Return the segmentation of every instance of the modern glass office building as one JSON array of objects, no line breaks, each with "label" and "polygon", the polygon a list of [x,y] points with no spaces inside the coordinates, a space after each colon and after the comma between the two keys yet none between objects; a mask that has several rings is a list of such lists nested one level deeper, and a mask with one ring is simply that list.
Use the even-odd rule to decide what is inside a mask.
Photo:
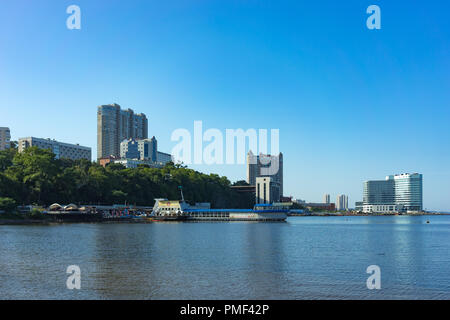
[{"label": "modern glass office building", "polygon": [[384,180],[368,181],[364,182],[363,201],[365,205],[395,205],[395,187],[393,178]]},{"label": "modern glass office building", "polygon": [[404,209],[408,211],[421,211],[423,208],[423,179],[422,174],[415,173],[411,174],[399,174],[394,176],[393,178],[395,182],[395,200],[396,204],[403,205]]}]

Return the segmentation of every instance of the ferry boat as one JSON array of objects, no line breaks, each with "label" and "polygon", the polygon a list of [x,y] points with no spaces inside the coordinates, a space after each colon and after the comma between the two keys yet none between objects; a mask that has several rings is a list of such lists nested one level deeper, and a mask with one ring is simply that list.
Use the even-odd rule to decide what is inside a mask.
[{"label": "ferry boat", "polygon": [[253,209],[211,209],[209,203],[197,203],[193,206],[186,202],[183,195],[182,186],[179,186],[181,194],[181,200],[155,199],[155,204],[152,211],[151,217],[153,221],[285,221],[290,209],[283,206],[271,204],[256,204]]},{"label": "ferry boat", "polygon": [[156,199],[152,215],[153,221],[285,221],[287,217],[288,209],[270,204],[256,204],[253,209],[211,209],[203,204],[197,204],[193,207],[183,200]]}]

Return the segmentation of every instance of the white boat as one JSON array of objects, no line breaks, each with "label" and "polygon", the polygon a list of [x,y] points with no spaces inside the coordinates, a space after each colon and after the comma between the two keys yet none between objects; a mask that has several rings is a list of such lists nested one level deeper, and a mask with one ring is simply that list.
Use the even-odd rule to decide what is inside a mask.
[{"label": "white boat", "polygon": [[256,204],[253,209],[211,209],[208,207],[197,206],[192,206],[183,200],[156,199],[152,215],[154,220],[167,221],[253,221],[282,221],[286,220],[288,211],[286,208],[270,204]]}]

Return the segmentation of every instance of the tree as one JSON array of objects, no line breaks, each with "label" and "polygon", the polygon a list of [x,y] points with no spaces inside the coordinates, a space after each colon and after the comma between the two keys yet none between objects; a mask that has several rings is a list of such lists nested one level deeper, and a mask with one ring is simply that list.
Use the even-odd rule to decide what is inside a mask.
[{"label": "tree", "polygon": [[127,200],[127,193],[124,192],[120,190],[113,190],[111,194],[112,194],[112,203],[115,204],[121,204],[126,202]]},{"label": "tree", "polygon": [[0,152],[0,172],[4,171],[13,164],[13,159],[17,151],[15,148],[10,148]]},{"label": "tree", "polygon": [[234,183],[233,182],[233,186],[250,186],[249,182],[248,184],[247,181],[243,180],[239,180],[237,181]]},{"label": "tree", "polygon": [[305,208],[304,206],[297,203],[298,202],[293,202],[291,206],[291,209],[305,209]]},{"label": "tree", "polygon": [[109,163],[108,165],[107,163],[106,169],[109,171],[114,171],[126,169],[126,168],[123,164],[119,163]]},{"label": "tree", "polygon": [[2,210],[8,213],[14,211],[17,206],[17,204],[15,200],[7,197],[0,197],[0,210]]},{"label": "tree", "polygon": [[31,147],[20,153],[16,153],[13,159],[13,165],[7,168],[6,175],[11,179],[18,182],[22,185],[20,197],[28,203],[44,204],[52,194],[56,176],[57,176],[59,169],[54,158],[54,154],[50,150],[42,149],[35,147]]}]

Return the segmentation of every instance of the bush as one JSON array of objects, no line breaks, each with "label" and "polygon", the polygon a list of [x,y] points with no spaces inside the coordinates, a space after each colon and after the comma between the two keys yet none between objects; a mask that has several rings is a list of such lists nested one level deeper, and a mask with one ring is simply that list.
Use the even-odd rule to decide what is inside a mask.
[{"label": "bush", "polygon": [[14,199],[5,197],[3,198],[0,197],[0,210],[2,210],[8,213],[10,213],[14,211],[16,209],[17,205],[15,200]]},{"label": "bush", "polygon": [[44,217],[43,213],[39,209],[33,208],[29,214],[29,217],[33,219],[43,219]]}]

